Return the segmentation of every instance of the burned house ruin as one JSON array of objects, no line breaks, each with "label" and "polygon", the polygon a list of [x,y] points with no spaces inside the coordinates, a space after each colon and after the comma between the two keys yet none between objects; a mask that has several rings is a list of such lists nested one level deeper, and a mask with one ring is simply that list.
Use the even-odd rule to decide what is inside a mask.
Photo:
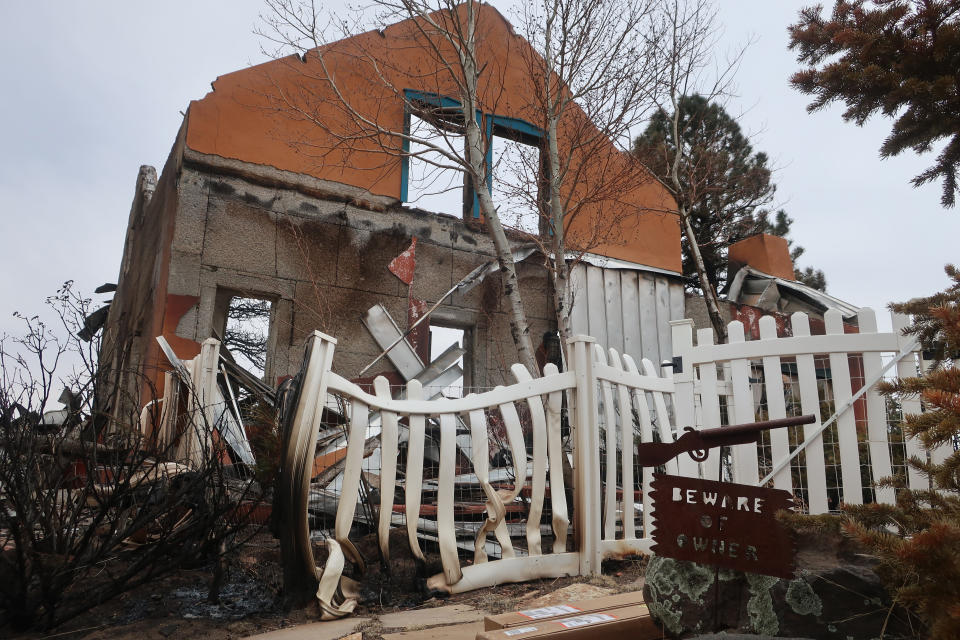
[{"label": "burned house ruin", "polygon": [[[131,209],[117,293],[106,324],[105,345],[132,339],[133,349],[113,366],[144,373],[162,390],[162,372],[170,368],[155,339],[161,335],[181,359],[197,356],[204,338],[224,338],[231,300],[260,301],[267,335],[263,379],[270,387],[298,370],[306,336],[316,329],[339,338],[334,370],[348,378],[367,381],[382,373],[398,384],[418,372],[401,371],[387,358],[364,370],[384,350],[363,322],[372,308],[403,332],[426,309],[443,301],[407,342],[420,366],[430,364],[428,324],[463,331],[463,386],[484,389],[502,383],[509,364],[516,361],[498,275],[490,268],[466,286],[443,298],[456,284],[495,257],[492,245],[483,228],[469,183],[454,191],[463,204],[460,216],[418,209],[412,184],[419,158],[386,152],[382,144],[360,139],[344,143],[345,110],[334,102],[315,60],[290,57],[220,76],[207,96],[191,103],[161,175],[149,166],[141,168]],[[669,321],[684,318],[679,229],[669,195],[651,179],[589,206],[568,225],[567,237],[575,258],[573,331],[593,335],[602,345],[657,362],[670,358]],[[365,33],[327,46],[325,59],[344,91],[385,127],[399,129],[410,121],[410,96],[442,108],[451,104],[449,81],[410,45],[410,25],[404,21],[379,32]],[[522,56],[529,48],[494,8],[482,6],[480,50],[495,79],[481,88],[488,139],[535,149],[541,140]],[[519,226],[510,234],[534,346],[556,326],[549,280],[536,230]],[[395,90],[370,85],[355,51],[384,62]],[[610,143],[605,157],[580,158],[599,167],[626,161]],[[603,170],[585,172],[585,180],[603,180]],[[595,230],[605,224],[616,228],[599,239]],[[390,270],[402,253],[404,274]],[[550,345],[541,345],[542,360],[546,361]]]},{"label": "burned house ruin", "polygon": [[[141,432],[177,442],[185,468],[208,452],[216,434],[226,455],[243,471],[254,465],[253,443],[228,377],[259,390],[274,411],[267,427],[279,443],[271,506],[283,556],[285,593],[316,599],[325,620],[350,615],[361,598],[357,583],[374,557],[390,568],[391,534],[402,529],[423,592],[459,593],[506,582],[601,573],[603,560],[653,551],[652,476],[656,464],[638,462],[637,444],[671,445],[685,428],[753,423],[761,411],[777,421],[802,409],[804,430],[766,443],[737,441],[729,462],[700,455],[663,458],[665,470],[675,476],[716,478],[727,466],[734,482],[801,490],[813,513],[825,513],[842,499],[862,500],[859,423],[867,422],[872,467],[879,478],[892,470],[883,402],[864,394],[882,375],[880,352],[896,352],[898,363],[917,348],[896,334],[877,334],[874,315],[795,283],[785,240],[760,236],[736,247],[726,308],[731,340],[719,345],[704,320],[693,338],[698,305],[684,297],[680,237],[673,199],[640,167],[615,189],[601,188],[635,162],[604,138],[585,151],[571,137],[594,126],[574,107],[554,141],[546,141],[528,66],[530,48],[492,7],[479,9],[479,63],[486,69],[476,110],[458,102],[456,84],[424,47],[411,20],[220,77],[207,96],[191,103],[163,171],[142,167],[130,215],[120,277],[104,333],[105,367],[150,381],[139,400],[164,409],[141,413]],[[542,377],[519,364],[494,247],[477,205],[485,191],[507,194],[494,204],[513,215],[508,234]],[[549,229],[543,221],[545,141],[569,150],[577,181],[562,183],[581,204],[564,229],[569,255],[550,256]],[[424,125],[456,148],[473,117],[483,132],[486,185],[455,175],[435,183],[445,166],[404,136]],[[555,258],[572,263],[572,334],[561,356],[549,263]],[[511,148],[535,172],[517,210],[495,169]],[[828,376],[839,391],[829,411],[816,402]],[[437,327],[454,332],[457,344],[443,351],[432,344]],[[824,464],[824,442],[839,449],[841,464]],[[193,413],[196,438],[177,423],[179,413]],[[322,569],[314,551],[321,539],[327,548]],[[822,314],[820,331],[813,331],[808,313]],[[847,342],[855,318],[864,334]],[[807,472],[791,461],[804,449]],[[362,550],[350,538],[376,542]]]}]

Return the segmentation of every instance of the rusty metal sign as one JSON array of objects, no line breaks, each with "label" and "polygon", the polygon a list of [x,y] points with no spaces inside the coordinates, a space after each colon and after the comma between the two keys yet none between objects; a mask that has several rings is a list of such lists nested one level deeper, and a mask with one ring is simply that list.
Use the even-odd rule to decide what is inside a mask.
[{"label": "rusty metal sign", "polygon": [[791,533],[773,517],[778,510],[791,510],[794,504],[792,495],[787,491],[662,474],[655,474],[652,482],[654,510],[653,554],[736,570],[787,578],[793,577],[795,549]]}]

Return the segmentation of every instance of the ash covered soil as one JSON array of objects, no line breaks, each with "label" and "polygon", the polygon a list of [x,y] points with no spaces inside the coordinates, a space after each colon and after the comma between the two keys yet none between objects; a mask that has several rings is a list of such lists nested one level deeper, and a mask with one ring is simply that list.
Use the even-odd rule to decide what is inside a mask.
[{"label": "ash covered soil", "polygon": [[[302,608],[285,609],[280,596],[282,581],[279,542],[267,532],[260,532],[231,557],[217,603],[208,602],[208,595],[214,566],[180,571],[129,591],[56,628],[43,633],[14,634],[8,629],[0,628],[0,637],[16,637],[37,640],[44,638],[71,640],[163,640],[167,638],[234,639],[320,620],[320,610],[314,603]],[[353,616],[368,617],[410,609],[421,609],[452,604],[466,604],[493,614],[522,607],[524,602],[575,583],[587,582],[615,591],[641,590],[645,559],[632,558],[604,563],[604,576],[589,579],[573,577],[508,584],[449,597],[422,591],[423,576],[439,572],[440,565],[436,550],[424,549],[429,562],[425,568],[419,568],[409,552],[405,532],[394,528],[391,533],[389,575],[382,567],[375,535],[365,536],[356,542],[367,563],[367,570],[362,579],[361,599]],[[326,556],[325,545],[318,541],[314,547],[318,566],[322,566]],[[380,638],[374,627],[364,631],[364,640]],[[464,566],[471,561],[462,557]]]}]

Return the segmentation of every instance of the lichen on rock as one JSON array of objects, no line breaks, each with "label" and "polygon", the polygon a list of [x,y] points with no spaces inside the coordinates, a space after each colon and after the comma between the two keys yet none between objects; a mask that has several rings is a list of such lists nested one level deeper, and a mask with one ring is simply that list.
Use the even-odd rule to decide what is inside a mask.
[{"label": "lichen on rock", "polygon": [[673,609],[665,603],[657,602],[648,602],[647,605],[652,616],[657,620],[670,632],[674,634],[680,634],[684,629],[680,623],[681,619],[681,612]]},{"label": "lichen on rock", "polygon": [[796,614],[803,615],[808,615],[821,616],[823,605],[821,598],[815,592],[808,582],[802,579],[795,579],[790,582],[785,595],[785,601]]},{"label": "lichen on rock", "polygon": [[702,603],[702,596],[713,583],[713,571],[708,567],[688,562],[682,562],[658,556],[653,557],[647,571],[647,575],[653,578],[651,585],[664,595],[670,594],[678,591],[695,602]]},{"label": "lichen on rock", "polygon": [[746,577],[748,586],[749,600],[747,604],[747,611],[752,629],[756,633],[773,636],[779,632],[779,620],[773,606],[773,599],[769,590],[780,580],[778,578],[763,575],[747,573]]},{"label": "lichen on rock", "polygon": [[661,622],[672,636],[718,630],[741,633],[836,640],[878,637],[883,630],[885,638],[900,639],[913,637],[909,619],[895,606],[874,569],[876,560],[862,554],[844,550],[841,540],[825,539],[824,535],[810,534],[801,538],[797,560],[797,570],[790,580],[724,569],[719,570],[719,583],[714,585],[715,567],[655,556],[648,565],[644,595],[652,615]]},{"label": "lichen on rock", "polygon": [[[704,605],[704,595],[713,584],[714,572],[708,567],[654,555],[648,566],[646,587],[651,593],[652,597],[647,600],[651,614],[660,621],[671,633],[679,633],[684,630],[683,617],[684,608],[680,601],[691,602],[701,606]],[[698,622],[695,630],[702,628]]]},{"label": "lichen on rock", "polygon": [[647,581],[645,586],[655,597],[647,599],[650,612],[657,619],[672,633],[679,633],[684,629],[681,623],[682,611],[674,606],[680,601],[680,594],[676,591],[681,581],[681,573],[678,569],[676,562],[659,556],[654,556],[650,561],[647,571]]}]

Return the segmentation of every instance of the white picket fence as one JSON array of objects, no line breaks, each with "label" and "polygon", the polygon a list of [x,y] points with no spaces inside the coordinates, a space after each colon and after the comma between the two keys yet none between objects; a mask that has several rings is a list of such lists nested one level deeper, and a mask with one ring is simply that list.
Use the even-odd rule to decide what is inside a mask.
[{"label": "white picket fence", "polygon": [[[317,332],[309,340],[299,399],[286,443],[280,490],[293,511],[284,543],[301,576],[316,575],[306,510],[317,437],[329,393],[350,406],[346,465],[327,562],[321,571],[317,596],[326,618],[339,617],[352,612],[351,582],[341,576],[347,557],[362,570],[364,561],[349,538],[360,489],[363,452],[372,413],[379,414],[381,446],[380,505],[377,525],[383,558],[389,562],[388,528],[393,524],[401,421],[409,432],[404,487],[407,539],[414,556],[424,558],[418,537],[426,422],[437,421],[440,431],[436,534],[443,571],[427,580],[429,587],[454,593],[533,578],[599,574],[603,558],[650,551],[653,507],[649,497],[653,468],[635,469],[633,456],[638,442],[673,441],[685,425],[707,427],[755,421],[761,408],[769,419],[785,417],[787,412],[817,415],[817,422],[805,427],[802,442],[791,444],[786,429],[771,432],[768,470],[761,478],[758,445],[736,445],[722,471],[737,482],[805,492],[810,513],[828,511],[828,489],[841,492],[844,502],[862,501],[861,454],[854,405],[865,394],[866,444],[873,479],[892,473],[887,405],[873,387],[886,374],[915,375],[916,341],[898,335],[906,318],[894,317],[894,333],[877,333],[874,312],[865,309],[859,316],[860,333],[845,334],[839,313],[826,314],[827,335],[811,336],[806,315],[798,312],[791,317],[792,337],[778,338],[773,318],[760,319],[760,340],[745,341],[742,322],[729,323],[729,344],[714,345],[710,330],[699,330],[695,346],[691,321],[672,321],[673,354],[680,370],[663,377],[653,363],[601,348],[591,337],[577,336],[568,345],[568,372],[548,364],[542,377],[534,378],[519,364],[512,367],[515,384],[457,399],[424,400],[421,385],[412,380],[403,399],[392,398],[386,378],[377,378],[372,396],[330,369],[337,340]],[[472,562],[464,567],[458,552],[454,514],[458,423],[470,426],[472,470],[486,497],[487,518],[476,537]],[[515,468],[513,489],[495,489],[490,482],[487,412],[500,411],[513,461],[527,461],[525,468]],[[574,549],[568,549],[568,518],[563,475],[565,452],[560,438],[564,395],[568,401],[572,438]],[[515,553],[504,519],[506,506],[517,502],[525,478],[529,478],[525,555]],[[715,479],[721,472],[721,454],[714,450],[702,464],[684,454],[665,465],[668,473]],[[835,433],[839,452],[839,487],[828,481],[824,449],[825,435]],[[550,495],[552,548],[541,549],[541,524],[547,487]],[[500,559],[487,558],[486,541],[491,532],[501,547]],[[800,451],[805,456],[805,483],[793,482]],[[863,379],[856,389],[851,378],[851,362],[862,362]],[[906,455],[926,455],[915,440],[906,441]],[[821,414],[826,389],[832,391],[832,415]],[[893,492],[881,489],[875,498],[892,502]],[[919,412],[916,403],[904,402],[903,413]],[[911,473],[910,486],[920,487],[925,479]],[[528,460],[524,431],[532,438],[532,455]],[[524,425],[517,409],[523,403],[529,417]],[[816,362],[829,363],[829,377],[821,366],[819,383]],[[635,508],[636,490],[642,492],[642,509]],[[936,460],[949,452],[931,452]],[[759,408],[757,395],[767,399]]]},{"label": "white picket fence", "polygon": [[[409,544],[414,556],[423,559],[417,532],[421,501],[425,425],[428,418],[438,420],[441,434],[437,505],[437,535],[443,572],[431,578],[428,586],[456,593],[499,583],[582,573],[580,553],[566,551],[567,517],[562,473],[560,431],[562,394],[575,388],[578,380],[573,372],[559,373],[555,367],[547,367],[542,377],[535,379],[519,364],[511,369],[517,383],[460,399],[423,400],[422,386],[416,381],[409,382],[404,399],[393,399],[385,377],[375,380],[373,396],[330,370],[336,339],[315,332],[308,345],[307,364],[291,432],[287,440],[284,467],[291,470],[285,490],[300,497],[299,502],[291,500],[296,517],[297,561],[308,575],[314,568],[306,516],[306,498],[312,473],[312,461],[327,394],[337,394],[350,401],[350,431],[343,484],[335,521],[334,538],[327,541],[329,556],[321,575],[317,596],[326,617],[338,617],[350,613],[356,602],[343,593],[341,578],[345,557],[363,568],[363,559],[348,537],[354,518],[360,486],[363,448],[371,409],[378,412],[382,420],[379,530],[382,557],[389,562],[388,528],[391,524],[396,477],[400,418],[405,416],[409,433],[404,492]],[[527,461],[526,447],[516,403],[528,404],[533,436],[532,491],[528,514],[526,557],[515,556],[504,519],[505,505],[512,503],[521,490],[528,470],[516,470],[517,484],[513,492],[496,491],[489,482],[486,410],[497,408],[503,418],[514,460]],[[471,428],[473,469],[487,499],[488,520],[478,533],[473,565],[462,567],[458,553],[454,517],[454,499],[457,415]],[[540,553],[540,518],[546,487],[549,455],[552,523],[555,542],[551,553],[545,556]],[[494,533],[502,548],[501,559],[487,563],[485,544],[487,531]]]},{"label": "white picket fence", "polygon": [[[674,354],[680,357],[683,370],[675,375],[677,422],[706,426],[721,425],[721,402],[726,403],[729,424],[758,420],[757,396],[765,396],[766,419],[787,417],[786,397],[793,399],[794,414],[814,414],[818,421],[803,428],[803,441],[792,447],[785,428],[770,432],[771,467],[761,477],[756,444],[733,446],[732,480],[762,486],[772,481],[774,488],[804,492],[809,513],[828,512],[828,486],[841,496],[839,502],[858,504],[863,502],[864,475],[874,480],[892,475],[889,415],[885,399],[876,391],[876,384],[888,376],[917,376],[918,343],[913,338],[900,335],[908,320],[904,315],[892,315],[893,333],[878,333],[875,313],[865,308],[858,315],[859,333],[845,333],[840,313],[831,310],[825,314],[826,335],[811,335],[807,314],[795,313],[790,318],[791,337],[778,338],[774,318],[764,317],[759,320],[760,340],[745,341],[742,322],[729,323],[727,344],[714,345],[711,331],[698,330],[696,347],[692,340],[692,324],[688,321],[673,322]],[[828,483],[824,437],[832,429],[835,434],[833,467],[839,467],[838,482]],[[806,487],[795,486],[790,463],[803,451]],[[711,455],[698,472],[705,478],[718,478],[720,457]],[[905,457],[927,455],[918,440],[911,438],[905,441]],[[900,408],[903,414],[921,412],[918,399],[906,399]],[[926,478],[911,469],[907,477],[911,488],[926,486]],[[865,425],[865,438],[858,438],[855,405],[859,402]],[[893,488],[877,489],[877,502],[893,503]],[[948,452],[944,448],[930,453],[936,461],[943,458]],[[852,364],[862,371],[862,379],[852,380]],[[821,415],[823,406],[832,404],[830,415]],[[789,363],[790,374],[784,374],[783,364]],[[785,378],[792,389],[784,389]],[[718,365],[724,377],[718,378]]]}]

